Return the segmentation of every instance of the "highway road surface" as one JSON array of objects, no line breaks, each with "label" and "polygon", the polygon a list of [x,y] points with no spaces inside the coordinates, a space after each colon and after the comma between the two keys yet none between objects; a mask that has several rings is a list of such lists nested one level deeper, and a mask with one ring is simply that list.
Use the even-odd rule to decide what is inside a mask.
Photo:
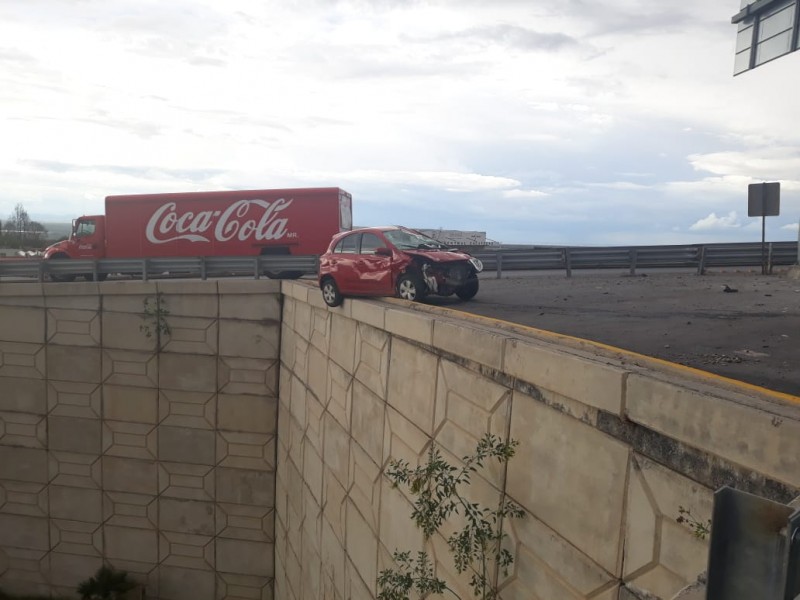
[{"label": "highway road surface", "polygon": [[689,271],[669,272],[654,270],[634,276],[618,271],[574,272],[570,279],[562,273],[517,273],[508,278],[496,279],[493,273],[482,274],[481,289],[473,301],[463,302],[454,297],[427,299],[429,303],[599,342],[703,370],[777,391],[800,396],[800,280],[789,278],[787,268],[766,277],[755,270],[716,271],[700,276]]}]

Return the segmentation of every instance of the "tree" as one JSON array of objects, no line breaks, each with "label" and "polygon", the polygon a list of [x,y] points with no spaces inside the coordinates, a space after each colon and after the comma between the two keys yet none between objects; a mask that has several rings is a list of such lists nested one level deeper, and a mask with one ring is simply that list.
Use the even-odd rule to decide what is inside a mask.
[{"label": "tree", "polygon": [[29,216],[22,204],[17,204],[14,209],[14,210],[7,220],[6,225],[6,230],[18,234],[21,244],[24,233],[28,231],[31,221]]},{"label": "tree", "polygon": [[[429,448],[427,463],[412,469],[407,461],[392,460],[385,474],[395,486],[404,485],[416,497],[411,518],[422,531],[427,542],[451,516],[461,515],[466,523],[446,540],[458,573],[471,570],[470,584],[475,597],[481,600],[495,600],[498,596],[496,576],[500,573],[507,575],[508,569],[514,560],[513,555],[501,545],[507,536],[503,531],[503,524],[506,519],[522,518],[525,514],[523,509],[503,495],[496,507],[486,507],[470,501],[461,489],[470,485],[472,475],[484,466],[484,462],[493,458],[504,464],[514,456],[518,441],[505,442],[491,434],[487,434],[479,441],[473,455],[464,457],[460,468],[447,463],[433,442]],[[421,597],[448,592],[457,598],[461,598],[443,580],[436,576],[433,563],[424,549],[414,557],[407,551],[394,551],[393,556],[397,568],[382,570],[378,576],[379,600],[408,600],[414,593]]]},{"label": "tree", "polygon": [[4,232],[7,243],[18,243],[21,248],[27,245],[40,245],[41,241],[46,237],[46,229],[41,223],[31,220],[23,205],[20,203],[15,206],[14,210],[5,223]]}]

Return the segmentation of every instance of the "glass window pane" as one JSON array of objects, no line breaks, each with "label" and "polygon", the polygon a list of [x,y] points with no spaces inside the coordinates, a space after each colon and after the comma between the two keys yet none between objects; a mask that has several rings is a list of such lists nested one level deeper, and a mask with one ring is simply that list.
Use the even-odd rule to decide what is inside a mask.
[{"label": "glass window pane", "polygon": [[778,2],[776,1],[771,4],[768,9],[761,12],[760,14],[760,18],[765,19],[770,16],[786,8],[794,5],[796,0],[785,0],[782,2]]},{"label": "glass window pane", "polygon": [[735,55],[735,59],[734,70],[734,75],[739,74],[749,69],[750,53],[752,52],[748,49]]},{"label": "glass window pane", "polygon": [[385,247],[385,243],[381,240],[376,235],[368,233],[364,233],[362,237],[361,248],[361,254],[375,254],[375,250],[380,247]]},{"label": "glass window pane", "polygon": [[337,245],[335,251],[337,253],[356,253],[357,249],[357,245],[358,237],[361,235],[359,234],[348,236],[341,240]]},{"label": "glass window pane", "polygon": [[748,48],[752,46],[753,29],[752,25],[747,28],[742,30],[737,34],[736,45],[736,52],[739,52]]},{"label": "glass window pane", "polygon": [[763,41],[792,28],[794,20],[794,7],[793,5],[766,18],[761,19],[759,25],[759,33],[758,35],[759,41]]},{"label": "glass window pane", "polygon": [[756,65],[760,65],[768,61],[788,53],[791,48],[791,30],[778,35],[758,44],[756,52]]}]

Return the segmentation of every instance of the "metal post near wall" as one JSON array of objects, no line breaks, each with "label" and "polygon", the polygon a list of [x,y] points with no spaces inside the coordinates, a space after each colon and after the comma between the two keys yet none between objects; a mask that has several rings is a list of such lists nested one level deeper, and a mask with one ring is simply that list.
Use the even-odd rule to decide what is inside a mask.
[{"label": "metal post near wall", "polygon": [[800,592],[800,510],[725,486],[715,492],[708,566],[707,599],[714,600],[795,600]]}]

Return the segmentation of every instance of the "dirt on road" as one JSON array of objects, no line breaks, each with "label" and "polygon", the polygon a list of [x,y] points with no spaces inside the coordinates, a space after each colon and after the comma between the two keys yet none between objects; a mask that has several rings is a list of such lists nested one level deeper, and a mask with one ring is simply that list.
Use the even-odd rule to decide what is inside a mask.
[{"label": "dirt on road", "polygon": [[654,271],[634,276],[610,272],[589,274],[575,273],[570,279],[561,274],[537,274],[496,279],[486,274],[477,297],[469,302],[460,302],[451,298],[431,299],[430,303],[595,341],[696,368],[777,391],[800,396],[800,280],[790,278],[788,269],[771,276],[749,271],[721,271],[699,276],[692,273],[666,273]]}]

